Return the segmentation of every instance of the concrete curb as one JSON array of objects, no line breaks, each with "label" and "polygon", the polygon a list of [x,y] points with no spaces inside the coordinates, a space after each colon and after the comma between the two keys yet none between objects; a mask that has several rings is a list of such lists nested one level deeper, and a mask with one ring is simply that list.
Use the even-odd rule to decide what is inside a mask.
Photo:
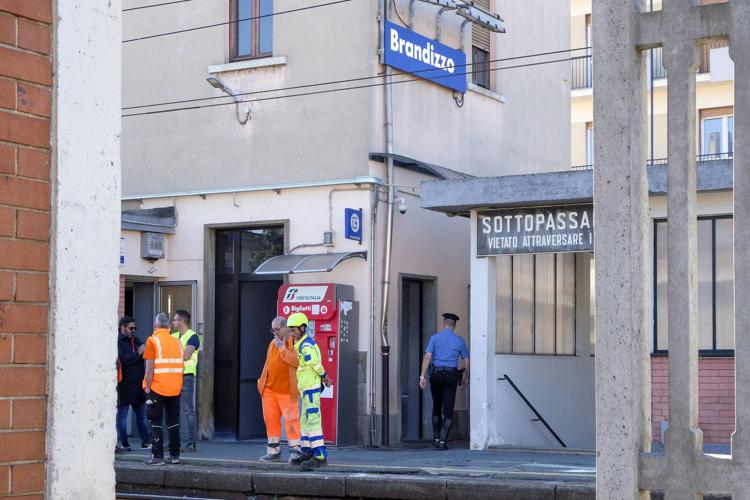
[{"label": "concrete curb", "polygon": [[300,497],[301,492],[306,497],[348,498],[451,499],[481,499],[526,500],[530,499],[553,500],[589,500],[595,498],[595,484],[587,484],[533,480],[522,481],[510,479],[398,474],[359,473],[346,473],[330,471],[269,470],[254,470],[243,467],[205,467],[184,465],[157,467],[134,463],[118,461],[115,466],[118,491],[128,492],[145,491],[150,492],[159,491],[201,493],[208,496],[238,494]]}]

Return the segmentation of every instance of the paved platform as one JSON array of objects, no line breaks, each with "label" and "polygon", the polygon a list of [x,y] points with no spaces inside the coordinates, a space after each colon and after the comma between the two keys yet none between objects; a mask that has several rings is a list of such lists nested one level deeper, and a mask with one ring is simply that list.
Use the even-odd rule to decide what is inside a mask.
[{"label": "paved platform", "polygon": [[262,463],[257,458],[266,452],[263,442],[200,442],[196,453],[182,453],[182,465],[159,467],[148,467],[142,464],[149,453],[139,450],[116,456],[118,492],[187,495],[203,498],[247,498],[268,496],[330,498],[354,497],[363,498],[418,498],[587,499],[594,498],[595,484],[595,455],[591,452],[495,449],[478,451],[469,449],[465,443],[455,443],[448,451],[438,451],[427,445],[395,449],[367,449],[361,448],[331,449],[328,468],[308,472],[284,463]]}]

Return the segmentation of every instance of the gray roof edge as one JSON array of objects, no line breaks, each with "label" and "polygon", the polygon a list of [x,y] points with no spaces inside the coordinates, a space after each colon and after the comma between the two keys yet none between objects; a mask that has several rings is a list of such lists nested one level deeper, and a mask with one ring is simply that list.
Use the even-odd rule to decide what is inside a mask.
[{"label": "gray roof edge", "polygon": [[[585,203],[591,203],[593,199],[593,170],[569,170],[565,171],[548,172],[468,179],[436,180],[422,181],[421,208],[452,214],[464,213],[474,209]],[[700,192],[724,191],[733,190],[733,165],[731,160],[713,160],[697,163],[697,187]],[[653,195],[667,194],[667,164],[648,166],[649,193]]]},{"label": "gray roof edge", "polygon": [[168,226],[152,224],[147,225],[129,221],[121,221],[121,230],[156,233],[163,234],[175,234],[175,228]]}]

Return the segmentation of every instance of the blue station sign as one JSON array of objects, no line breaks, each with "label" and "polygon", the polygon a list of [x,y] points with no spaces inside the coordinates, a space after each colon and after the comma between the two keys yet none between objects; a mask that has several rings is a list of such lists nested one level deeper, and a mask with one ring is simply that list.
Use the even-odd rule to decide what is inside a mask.
[{"label": "blue station sign", "polygon": [[361,209],[345,208],[345,238],[348,239],[357,241],[361,243],[362,241],[362,217],[363,213]]},{"label": "blue station sign", "polygon": [[466,76],[467,70],[465,53],[445,45],[388,21],[385,24],[384,51],[384,60],[385,64],[431,81],[439,85],[450,88],[459,92],[465,93],[467,88]]}]

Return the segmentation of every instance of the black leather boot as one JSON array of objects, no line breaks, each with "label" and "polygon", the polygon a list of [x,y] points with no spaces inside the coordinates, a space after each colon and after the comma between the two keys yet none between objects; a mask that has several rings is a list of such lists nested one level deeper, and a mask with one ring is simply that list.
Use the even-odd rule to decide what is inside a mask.
[{"label": "black leather boot", "polygon": [[439,447],[441,428],[441,424],[440,420],[441,420],[439,416],[432,416],[433,441],[433,445],[436,449]]},{"label": "black leather boot", "polygon": [[443,450],[447,450],[447,445],[446,445],[452,425],[452,419],[445,419],[440,435],[438,449]]}]

